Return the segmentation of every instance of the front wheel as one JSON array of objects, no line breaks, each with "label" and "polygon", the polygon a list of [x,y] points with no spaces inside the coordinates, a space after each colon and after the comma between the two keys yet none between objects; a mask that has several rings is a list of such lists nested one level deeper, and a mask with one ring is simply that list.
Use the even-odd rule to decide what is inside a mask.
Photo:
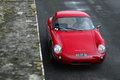
[{"label": "front wheel", "polygon": [[51,41],[50,44],[50,58],[53,63],[55,61],[53,55],[53,47]]}]

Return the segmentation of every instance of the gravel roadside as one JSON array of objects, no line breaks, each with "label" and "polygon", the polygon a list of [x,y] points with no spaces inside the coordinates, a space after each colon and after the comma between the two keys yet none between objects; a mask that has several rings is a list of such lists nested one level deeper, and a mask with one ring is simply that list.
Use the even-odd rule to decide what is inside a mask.
[{"label": "gravel roadside", "polygon": [[42,63],[39,49],[40,41],[38,37],[37,23],[36,18],[36,10],[34,2],[34,0],[13,0],[0,0],[0,80],[43,80]]}]

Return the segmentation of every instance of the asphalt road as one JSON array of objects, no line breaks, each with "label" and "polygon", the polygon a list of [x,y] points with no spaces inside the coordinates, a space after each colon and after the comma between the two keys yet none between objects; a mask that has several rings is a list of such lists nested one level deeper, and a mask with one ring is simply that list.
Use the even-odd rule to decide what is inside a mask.
[{"label": "asphalt road", "polygon": [[[119,6],[120,0],[74,0],[36,0],[37,10],[38,14],[38,18],[40,30],[40,35],[42,50],[44,67],[45,69],[45,76],[46,80],[120,80],[120,4]],[[101,64],[92,65],[86,66],[74,66],[58,64],[52,64],[50,60],[49,54],[49,50],[47,46],[46,39],[46,23],[47,19],[53,15],[56,11],[60,11],[58,10],[81,10],[87,12],[92,18],[93,22],[95,25],[96,26],[100,24],[101,24],[102,28],[101,27],[100,31],[102,35],[105,40],[107,48],[107,53],[105,61]]]}]

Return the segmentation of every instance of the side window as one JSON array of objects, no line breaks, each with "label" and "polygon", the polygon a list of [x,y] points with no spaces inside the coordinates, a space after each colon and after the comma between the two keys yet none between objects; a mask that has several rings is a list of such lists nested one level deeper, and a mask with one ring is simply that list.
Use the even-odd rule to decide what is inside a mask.
[{"label": "side window", "polygon": [[52,22],[52,29],[54,27],[55,19],[55,17],[53,15]]}]

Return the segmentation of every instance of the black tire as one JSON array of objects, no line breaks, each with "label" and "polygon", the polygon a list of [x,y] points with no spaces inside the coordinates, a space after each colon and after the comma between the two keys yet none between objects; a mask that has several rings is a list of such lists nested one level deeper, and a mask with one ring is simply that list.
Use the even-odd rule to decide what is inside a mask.
[{"label": "black tire", "polygon": [[55,62],[53,55],[53,48],[51,40],[50,43],[50,56],[51,62]]},{"label": "black tire", "polygon": [[49,46],[49,42],[48,33],[46,29],[46,41],[48,48]]}]

